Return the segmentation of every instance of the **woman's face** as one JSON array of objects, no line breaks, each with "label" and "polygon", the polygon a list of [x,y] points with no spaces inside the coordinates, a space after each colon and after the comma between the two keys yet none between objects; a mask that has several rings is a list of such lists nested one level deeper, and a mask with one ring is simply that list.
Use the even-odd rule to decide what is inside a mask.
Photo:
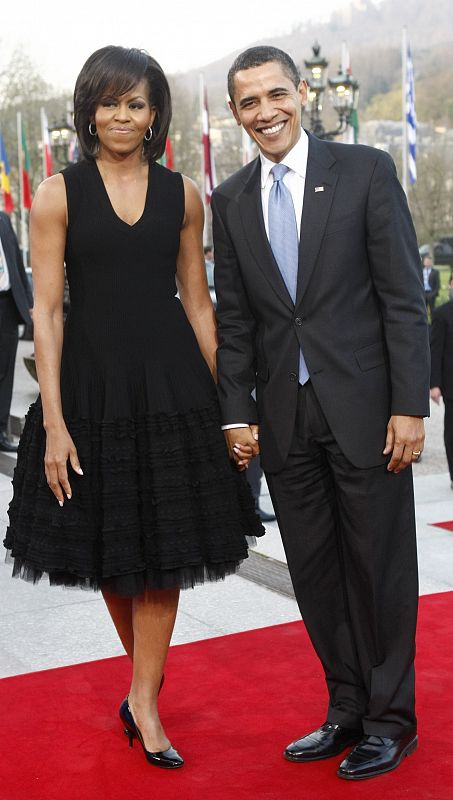
[{"label": "woman's face", "polygon": [[145,135],[155,119],[156,111],[149,103],[147,82],[142,80],[128,92],[120,96],[113,96],[107,95],[102,98],[95,111],[94,119],[100,146],[119,154],[129,154],[142,147]]}]

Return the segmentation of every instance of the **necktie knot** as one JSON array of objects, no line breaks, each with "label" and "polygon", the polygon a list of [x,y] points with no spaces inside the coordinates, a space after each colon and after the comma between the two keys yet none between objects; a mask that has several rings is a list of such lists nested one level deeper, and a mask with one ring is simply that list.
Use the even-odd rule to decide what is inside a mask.
[{"label": "necktie knot", "polygon": [[282,180],[285,174],[289,171],[289,167],[283,164],[277,164],[272,167],[271,172],[272,173],[274,182]]}]

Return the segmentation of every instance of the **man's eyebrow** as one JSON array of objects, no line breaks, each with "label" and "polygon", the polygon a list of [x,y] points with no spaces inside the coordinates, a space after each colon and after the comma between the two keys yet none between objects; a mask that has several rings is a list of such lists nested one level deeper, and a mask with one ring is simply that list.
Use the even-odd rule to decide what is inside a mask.
[{"label": "man's eyebrow", "polygon": [[[277,87],[279,86],[271,88],[267,93],[268,96],[272,96],[274,94],[280,93],[289,91],[287,87]],[[257,99],[256,96],[248,96],[240,100],[239,106],[241,107],[246,104]]]},{"label": "man's eyebrow", "polygon": [[241,99],[239,105],[242,106],[256,99],[256,97],[254,96],[250,96]]}]

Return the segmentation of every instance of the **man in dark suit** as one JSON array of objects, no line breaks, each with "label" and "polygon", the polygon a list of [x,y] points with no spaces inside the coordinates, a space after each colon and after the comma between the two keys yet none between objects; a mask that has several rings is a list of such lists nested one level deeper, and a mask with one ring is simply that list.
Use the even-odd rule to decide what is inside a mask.
[{"label": "man in dark suit", "polygon": [[[301,110],[308,92],[290,56],[275,48],[257,47],[239,55],[229,72],[230,106],[235,117],[260,148],[260,156],[218,187],[212,197],[219,338],[218,381],[224,429],[231,456],[241,463],[258,450],[255,425],[259,424],[259,450],[282,536],[295,593],[310,637],[324,668],[329,694],[326,723],[290,744],[283,755],[289,760],[303,762],[339,755],[348,745],[356,745],[339,767],[338,776],[358,780],[393,769],[417,747],[413,663],[418,594],[413,487],[410,466],[424,448],[423,416],[429,414],[429,348],[420,258],[407,202],[388,154],[372,148],[321,141],[301,129]],[[256,403],[251,395],[256,384]]]},{"label": "man in dark suit", "polygon": [[451,486],[453,490],[453,272],[449,282],[449,301],[435,310],[432,317],[431,338],[431,399],[438,404],[443,396],[445,409],[444,424],[444,440],[451,482]]},{"label": "man in dark suit", "polygon": [[8,215],[0,211],[0,451],[13,452],[17,449],[8,439],[6,432],[10,409],[13,387],[15,360],[18,342],[18,325],[22,323],[31,324],[30,310],[33,302],[31,293],[18,243]]},{"label": "man in dark suit", "polygon": [[433,265],[433,260],[431,254],[425,254],[423,258],[423,276],[426,306],[430,309],[431,319],[434,310],[436,301],[440,288],[440,277],[439,272]]}]

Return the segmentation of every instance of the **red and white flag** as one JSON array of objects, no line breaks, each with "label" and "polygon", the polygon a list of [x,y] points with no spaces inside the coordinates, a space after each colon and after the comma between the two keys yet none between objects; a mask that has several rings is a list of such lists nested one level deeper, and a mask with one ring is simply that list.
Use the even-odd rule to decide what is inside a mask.
[{"label": "red and white flag", "polygon": [[203,184],[204,202],[206,206],[210,205],[212,192],[216,184],[215,167],[210,137],[210,129],[207,93],[202,74],[200,80],[201,111],[202,125],[202,141],[203,163]]},{"label": "red and white flag", "polygon": [[43,170],[44,178],[50,177],[53,173],[52,158],[49,129],[48,131],[48,120],[44,108],[41,108],[40,112],[41,118],[41,134],[42,148]]},{"label": "red and white flag", "polygon": [[242,162],[244,166],[246,165],[256,158],[258,154],[258,149],[255,142],[251,138],[247,133],[244,128],[241,128],[242,134]]}]

